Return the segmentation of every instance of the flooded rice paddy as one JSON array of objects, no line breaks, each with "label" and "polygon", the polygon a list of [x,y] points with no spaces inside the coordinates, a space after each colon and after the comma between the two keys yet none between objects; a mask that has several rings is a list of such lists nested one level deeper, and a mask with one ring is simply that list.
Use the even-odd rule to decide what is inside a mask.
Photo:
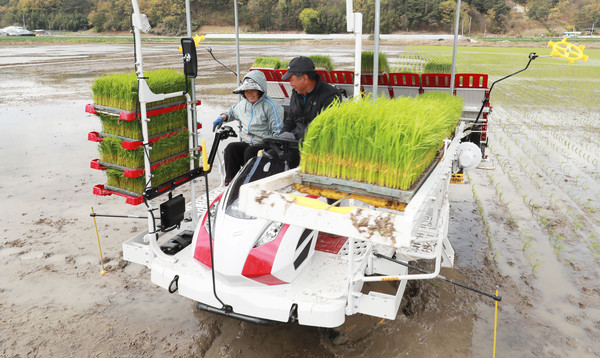
[{"label": "flooded rice paddy", "polygon": [[[0,222],[0,355],[42,356],[315,357],[403,356],[426,357],[477,357],[493,355],[494,301],[440,280],[410,283],[396,321],[355,316],[337,330],[287,325],[263,327],[196,311],[193,302],[160,289],[151,284],[149,270],[120,260],[121,243],[145,226],[143,221],[108,219],[98,221],[107,276],[99,276],[98,247],[89,207],[100,213],[144,215],[143,208],[126,205],[121,197],[94,197],[91,187],[104,182],[103,174],[88,168],[90,160],[98,156],[95,143],[87,142],[87,133],[100,128],[99,120],[84,112],[85,104],[91,103],[91,85],[95,76],[133,70],[133,47],[126,45],[78,45],[3,46],[0,58]],[[600,113],[598,106],[600,56],[591,55],[588,63],[569,66],[552,58],[539,58],[527,71],[496,85],[492,94],[493,114],[490,119],[490,161],[486,168],[469,171],[465,185],[451,185],[450,240],[456,252],[455,268],[442,270],[442,275],[492,293],[497,286],[503,299],[499,306],[496,354],[500,357],[600,357],[600,188]],[[234,102],[235,76],[214,61],[205,49],[209,46],[219,60],[235,70],[234,44],[203,44],[198,51],[199,67],[196,89],[202,103],[197,112],[208,140],[213,119]],[[525,67],[529,49],[464,47],[459,50],[459,71],[488,73],[493,81]],[[289,59],[297,55],[330,54],[338,69],[352,69],[353,45],[301,43],[272,45],[242,44],[241,70],[244,74],[257,55]],[[391,66],[404,66],[412,61],[448,56],[452,48],[382,44]],[[146,69],[182,66],[176,44],[146,45],[144,55]],[[542,55],[550,50],[536,49]]]}]

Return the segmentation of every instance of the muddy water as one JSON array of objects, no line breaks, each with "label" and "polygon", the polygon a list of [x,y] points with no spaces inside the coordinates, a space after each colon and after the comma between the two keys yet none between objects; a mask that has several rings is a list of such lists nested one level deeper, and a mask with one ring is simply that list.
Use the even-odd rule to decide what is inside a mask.
[{"label": "muddy water", "polygon": [[[103,182],[103,174],[89,169],[89,161],[97,156],[95,144],[86,140],[88,131],[99,130],[100,123],[82,110],[91,100],[90,85],[96,75],[133,70],[132,47],[125,45],[51,45],[34,47],[4,46],[0,55],[0,185],[1,214],[0,259],[0,338],[0,354],[116,356],[121,355],[148,356],[265,357],[303,357],[416,356],[439,357],[492,356],[495,308],[492,300],[440,280],[410,283],[397,320],[387,321],[356,315],[337,330],[285,325],[270,327],[257,326],[196,311],[192,302],[152,286],[148,269],[119,260],[121,242],[143,227],[145,223],[108,219],[99,222],[108,276],[98,279],[98,248],[89,217],[89,206],[105,213],[145,215],[143,208],[126,206],[120,198],[92,196],[91,186]],[[517,208],[511,212],[495,198],[494,183],[510,187],[511,179],[495,169],[493,184],[487,171],[473,171],[468,185],[452,185],[450,238],[456,252],[455,268],[441,270],[444,276],[491,293],[498,284],[503,298],[498,319],[497,353],[500,357],[557,356],[598,356],[599,304],[600,299],[594,258],[570,249],[571,263],[561,263],[547,245],[537,244],[535,258],[551,263],[535,275],[521,253],[522,243],[514,241],[521,231],[540,237],[544,232],[528,217],[527,209]],[[235,84],[235,76],[212,60],[204,49],[200,49],[197,94],[202,103],[198,110],[204,136],[209,140],[212,120],[238,98],[230,93]],[[242,69],[247,69],[256,56],[276,56],[287,59],[297,55],[330,53],[339,69],[352,69],[352,45],[298,43],[291,45],[242,45]],[[147,69],[181,66],[176,44],[145,46],[144,61]],[[234,45],[210,45],[216,58],[235,69]],[[381,46],[391,60],[402,51],[402,46]],[[507,218],[519,215],[519,227]],[[573,264],[582,274],[573,275]]]}]

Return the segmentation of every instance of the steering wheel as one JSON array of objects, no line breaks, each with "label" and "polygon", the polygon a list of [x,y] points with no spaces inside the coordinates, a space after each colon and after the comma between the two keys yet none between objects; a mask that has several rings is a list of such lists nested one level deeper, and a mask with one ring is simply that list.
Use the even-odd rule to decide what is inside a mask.
[{"label": "steering wheel", "polygon": [[285,162],[287,167],[292,158],[292,154],[295,150],[297,153],[299,146],[298,147],[299,141],[295,139],[284,138],[278,137],[268,137],[263,139],[263,142],[268,145],[272,148],[266,151],[270,155],[274,154],[281,160]]},{"label": "steering wheel", "polygon": [[235,132],[231,126],[222,126],[217,132],[215,136],[216,137],[220,140],[224,140],[230,137],[237,137],[237,133]]}]

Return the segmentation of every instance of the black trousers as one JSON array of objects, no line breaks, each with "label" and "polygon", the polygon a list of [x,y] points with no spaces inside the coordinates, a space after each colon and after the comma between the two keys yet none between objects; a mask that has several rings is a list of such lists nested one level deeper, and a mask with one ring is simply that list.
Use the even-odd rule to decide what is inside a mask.
[{"label": "black trousers", "polygon": [[224,155],[225,169],[226,173],[225,182],[229,183],[245,163],[252,158],[257,155],[258,151],[268,147],[264,145],[250,145],[244,142],[232,142],[225,147]]}]

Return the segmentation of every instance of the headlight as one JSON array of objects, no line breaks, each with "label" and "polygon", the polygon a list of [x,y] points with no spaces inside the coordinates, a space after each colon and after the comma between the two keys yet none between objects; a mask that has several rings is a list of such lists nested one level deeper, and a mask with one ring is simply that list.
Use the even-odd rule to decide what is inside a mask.
[{"label": "headlight", "polygon": [[254,248],[259,247],[268,243],[276,239],[284,224],[277,222],[273,222],[269,224],[259,237],[255,244],[254,243]]}]

